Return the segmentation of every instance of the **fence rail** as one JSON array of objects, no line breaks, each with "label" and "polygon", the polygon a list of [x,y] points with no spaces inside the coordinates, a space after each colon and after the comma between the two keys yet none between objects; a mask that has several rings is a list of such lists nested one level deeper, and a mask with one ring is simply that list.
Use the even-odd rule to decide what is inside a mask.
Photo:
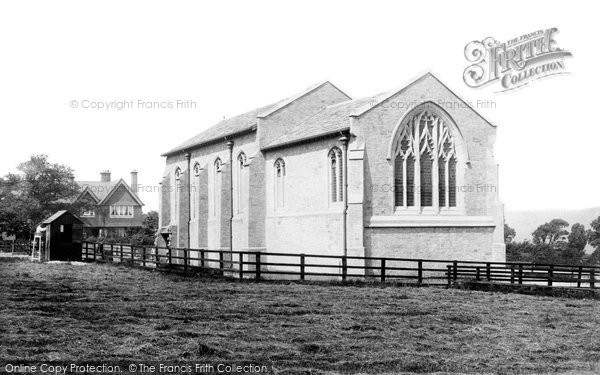
[{"label": "fence rail", "polygon": [[0,240],[0,252],[22,253],[31,254],[31,246],[32,248],[31,242],[27,241],[20,240],[10,241]]},{"label": "fence rail", "polygon": [[596,285],[596,276],[600,274],[600,266],[580,266],[507,262],[450,261],[446,260],[323,255],[313,254],[267,253],[255,252],[138,246],[123,244],[102,244],[83,242],[83,259],[119,263],[125,263],[140,267],[187,271],[208,271],[231,277],[259,279],[263,278],[309,280],[373,280],[383,282],[396,282],[433,285],[452,285],[463,280],[482,281],[520,285],[542,285],[552,287],[587,288],[595,289]]}]

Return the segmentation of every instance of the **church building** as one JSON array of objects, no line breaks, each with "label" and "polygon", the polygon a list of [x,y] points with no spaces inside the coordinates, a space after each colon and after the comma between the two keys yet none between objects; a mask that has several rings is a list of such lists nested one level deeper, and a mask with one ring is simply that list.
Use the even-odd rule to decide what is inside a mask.
[{"label": "church building", "polygon": [[405,258],[492,261],[505,261],[503,206],[498,195],[498,167],[493,155],[497,128],[428,72],[405,87],[366,98],[353,99],[330,82],[321,82],[287,99],[219,122],[164,154],[166,164],[161,191],[159,244],[169,243],[174,247],[222,250]]}]

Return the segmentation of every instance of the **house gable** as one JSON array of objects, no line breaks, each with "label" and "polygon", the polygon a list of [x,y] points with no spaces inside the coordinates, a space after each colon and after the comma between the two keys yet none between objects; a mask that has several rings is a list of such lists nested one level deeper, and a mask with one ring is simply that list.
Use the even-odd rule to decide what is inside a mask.
[{"label": "house gable", "polygon": [[88,202],[99,203],[100,199],[95,195],[89,186],[86,186],[76,199],[75,201]]},{"label": "house gable", "polygon": [[143,204],[139,198],[133,192],[125,182],[121,179],[113,188],[103,201],[98,204],[103,205],[136,205],[143,206]]}]

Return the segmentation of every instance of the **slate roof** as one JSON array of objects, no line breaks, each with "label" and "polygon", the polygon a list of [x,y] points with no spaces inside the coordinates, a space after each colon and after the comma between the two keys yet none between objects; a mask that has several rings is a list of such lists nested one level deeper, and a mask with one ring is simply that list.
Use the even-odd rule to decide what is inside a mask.
[{"label": "slate roof", "polygon": [[345,131],[350,129],[350,116],[357,110],[368,104],[379,96],[376,96],[342,102],[329,106],[312,116],[302,121],[280,136],[263,147],[263,149],[268,149],[282,146],[301,141]]},{"label": "slate roof", "polygon": [[299,98],[328,83],[335,87],[328,81],[323,81],[309,87],[302,91],[290,97],[269,105],[255,109],[237,116],[223,120],[186,141],[178,146],[163,154],[162,156],[166,156],[174,153],[179,152],[230,136],[252,130],[257,124],[257,118],[263,118],[281,109],[290,104]]},{"label": "slate roof", "polygon": [[[431,73],[429,72],[420,76],[415,80],[399,88],[361,99],[351,100],[331,105],[293,126],[289,131],[265,145],[261,145],[261,149],[270,149],[349,130],[351,118],[360,116],[393,96],[402,92],[417,83],[430,77],[434,79],[459,99],[469,106],[469,104],[462,99],[440,81]],[[325,81],[312,86],[300,93],[291,97],[270,105],[247,112],[243,114],[220,122],[173,149],[161,156],[167,156],[171,154],[202,145],[229,136],[252,130],[257,126],[257,118],[265,117],[288,105],[307,93],[329,82]],[[495,126],[481,115],[477,111],[472,110],[491,126]]]},{"label": "slate roof", "polygon": [[261,107],[234,117],[222,120],[216,124],[167,152],[161,156],[166,156],[181,151],[217,140],[229,135],[232,135],[251,130],[257,123],[257,116],[261,113],[268,110],[277,104],[272,104],[267,106]]},{"label": "slate roof", "polygon": [[99,201],[103,201],[113,189],[117,184],[120,181],[119,180],[107,182],[93,181],[75,181],[80,187],[82,191],[88,188],[90,192],[94,194],[98,199]]},{"label": "slate roof", "polygon": [[141,205],[143,205],[143,203],[136,194],[132,191],[127,183],[123,179],[119,179],[119,180],[107,182],[95,181],[75,181],[80,186],[82,195],[86,189],[98,198],[98,204],[100,204],[116,190],[118,190],[118,185],[123,185],[130,193],[137,202]]}]

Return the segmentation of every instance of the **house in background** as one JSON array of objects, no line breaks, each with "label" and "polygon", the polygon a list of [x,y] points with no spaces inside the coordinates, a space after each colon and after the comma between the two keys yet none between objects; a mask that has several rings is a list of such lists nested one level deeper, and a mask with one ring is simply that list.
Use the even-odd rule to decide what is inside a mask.
[{"label": "house in background", "polygon": [[141,227],[143,222],[142,209],[143,204],[137,193],[137,171],[131,171],[131,187],[122,179],[111,181],[111,172],[107,170],[100,173],[100,181],[76,181],[81,190],[77,200],[92,203],[93,209],[81,213],[80,217],[84,224],[85,235],[97,236],[101,234],[121,236],[125,235],[128,229]]}]

